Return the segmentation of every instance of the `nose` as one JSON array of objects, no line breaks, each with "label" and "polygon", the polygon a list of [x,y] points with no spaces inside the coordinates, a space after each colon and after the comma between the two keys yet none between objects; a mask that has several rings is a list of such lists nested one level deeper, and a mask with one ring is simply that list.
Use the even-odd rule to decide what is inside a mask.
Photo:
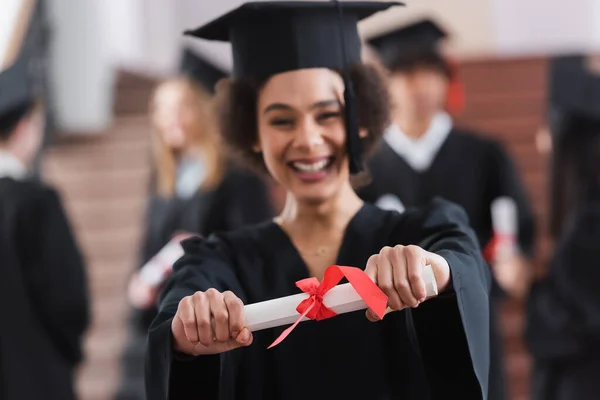
[{"label": "nose", "polygon": [[323,128],[317,124],[310,118],[305,118],[298,126],[294,139],[295,145],[301,148],[308,149],[312,149],[321,145],[324,143]]}]

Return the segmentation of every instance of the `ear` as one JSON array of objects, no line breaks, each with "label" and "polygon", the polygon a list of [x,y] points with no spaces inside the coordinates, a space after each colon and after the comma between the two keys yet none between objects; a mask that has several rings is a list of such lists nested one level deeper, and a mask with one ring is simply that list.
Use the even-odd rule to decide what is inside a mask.
[{"label": "ear", "polygon": [[261,153],[262,151],[262,149],[259,142],[255,143],[252,147],[252,150],[257,153]]},{"label": "ear", "polygon": [[362,139],[364,139],[368,137],[369,135],[368,130],[365,128],[360,128],[359,131],[359,137]]}]

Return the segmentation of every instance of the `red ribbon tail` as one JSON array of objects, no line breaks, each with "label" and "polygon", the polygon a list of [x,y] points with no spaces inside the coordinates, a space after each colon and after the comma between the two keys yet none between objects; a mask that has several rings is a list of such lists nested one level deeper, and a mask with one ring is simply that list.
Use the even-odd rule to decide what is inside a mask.
[{"label": "red ribbon tail", "polygon": [[349,267],[333,266],[339,268],[341,272],[346,278],[366,304],[380,319],[383,319],[387,306],[388,299],[384,292],[365,274],[363,270],[353,267]]},{"label": "red ribbon tail", "polygon": [[312,304],[308,307],[306,309],[296,321],[295,323],[283,331],[280,335],[267,349],[270,349],[276,346],[282,342],[295,328],[301,321],[311,310],[315,306],[316,302],[316,301],[313,300]]}]

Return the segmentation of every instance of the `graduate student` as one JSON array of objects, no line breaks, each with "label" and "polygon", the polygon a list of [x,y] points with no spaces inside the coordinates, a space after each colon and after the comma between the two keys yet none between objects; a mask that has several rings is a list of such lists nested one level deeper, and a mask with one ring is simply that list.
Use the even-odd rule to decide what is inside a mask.
[{"label": "graduate student", "polygon": [[587,400],[596,399],[600,390],[598,375],[600,368],[600,296],[598,289],[600,275],[596,260],[600,255],[600,168],[597,163],[600,158],[600,76],[586,70],[584,56],[563,56],[552,59],[550,73],[550,129],[552,136],[550,219],[550,235],[555,246],[549,261],[546,276],[534,283],[528,299],[527,314],[526,342],[534,361],[531,392],[533,400]]},{"label": "graduate student", "polygon": [[[146,215],[144,237],[140,253],[140,267],[152,259],[171,239],[175,234],[182,232],[207,236],[211,233],[230,230],[271,218],[274,214],[266,182],[259,177],[232,164],[219,136],[212,95],[216,82],[227,74],[189,48],[182,55],[180,76],[166,80],[158,85],[151,100],[151,116],[153,128],[153,154],[154,172]],[[144,399],[143,369],[146,337],[148,328],[156,313],[156,303],[160,287],[146,283],[137,272],[132,276],[129,286],[129,299],[134,308],[131,323],[132,328],[123,359],[123,378],[116,400]]]},{"label": "graduate student", "polygon": [[35,76],[30,76],[29,58],[24,54],[6,70],[0,73],[0,314],[2,321],[0,328],[0,398],[4,400],[75,400],[74,383],[75,369],[83,358],[82,338],[89,323],[89,297],[84,263],[57,191],[36,179],[30,179],[31,166],[42,144],[44,125],[44,109],[35,89]]},{"label": "graduate student", "polygon": [[[446,109],[450,101],[461,100],[452,97],[460,94],[451,90],[456,83],[456,77],[452,67],[440,52],[439,44],[448,34],[433,20],[425,19],[370,39],[369,43],[377,52],[383,65],[389,70],[390,89],[394,105],[392,123],[385,133],[383,143],[369,163],[372,182],[359,193],[363,199],[384,208],[401,210],[425,204],[438,195],[464,207],[482,249],[486,249],[494,238],[492,204],[497,198],[508,197],[517,204],[518,252],[507,252],[501,256],[499,251],[487,259],[494,274],[494,299],[501,298],[501,294],[508,294],[518,298],[525,296],[529,286],[530,270],[528,260],[532,256],[534,243],[534,217],[521,180],[508,154],[500,143],[454,125],[452,118]],[[492,362],[490,386],[490,399],[506,399],[502,366],[500,340],[493,317],[492,322]]]},{"label": "graduate student", "polygon": [[[146,383],[148,399],[359,399],[486,398],[489,360],[488,272],[463,209],[442,199],[402,214],[362,202],[350,183],[361,174],[363,154],[373,147],[389,123],[389,106],[383,79],[374,69],[361,63],[357,21],[397,4],[389,2],[277,2],[249,2],[188,34],[199,38],[232,42],[234,69],[233,79],[219,86],[224,139],[255,169],[269,174],[288,191],[285,209],[273,220],[225,234],[213,235],[207,240],[191,239],[183,242],[186,253],[178,262],[160,304],[159,313],[149,331]],[[251,333],[244,325],[243,305],[298,293],[295,282],[310,277],[322,278],[327,267],[333,264],[362,268],[389,297],[390,312],[378,322],[371,311],[345,314],[317,322],[304,322],[278,346],[266,349],[286,326]],[[426,301],[421,271],[426,264],[432,264],[441,296]]]}]

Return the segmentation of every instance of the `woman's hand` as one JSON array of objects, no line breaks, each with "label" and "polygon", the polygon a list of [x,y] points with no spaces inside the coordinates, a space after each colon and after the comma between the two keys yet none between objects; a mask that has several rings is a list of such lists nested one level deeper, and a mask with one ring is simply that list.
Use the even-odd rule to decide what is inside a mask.
[{"label": "woman's hand", "polygon": [[243,346],[249,346],[252,342],[252,334],[244,325],[244,310],[242,301],[230,291],[221,293],[214,289],[210,289],[205,292],[197,292],[191,296],[184,297],[180,302],[171,326],[173,337],[174,350],[183,353],[196,356],[222,353]]},{"label": "woman's hand", "polygon": [[[401,310],[408,307],[416,307],[426,299],[426,292],[425,283],[422,277],[423,270],[426,265],[431,265],[440,294],[450,284],[450,269],[446,260],[440,256],[413,245],[407,246],[398,245],[394,247],[384,247],[379,254],[372,255],[368,260],[365,272],[384,292],[388,297],[388,308],[386,312]],[[367,310],[367,317],[373,321],[378,319],[371,310]]]}]

